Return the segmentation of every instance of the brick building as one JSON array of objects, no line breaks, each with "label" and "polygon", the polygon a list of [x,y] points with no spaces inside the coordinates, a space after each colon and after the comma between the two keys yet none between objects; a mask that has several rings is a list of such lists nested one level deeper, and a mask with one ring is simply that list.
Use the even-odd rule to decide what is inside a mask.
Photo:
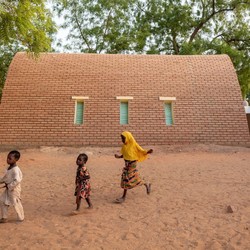
[{"label": "brick building", "polygon": [[27,57],[26,53],[17,53],[12,62],[9,69],[0,107],[0,145],[18,145],[27,146],[50,145],[79,146],[83,145],[108,146],[117,146],[120,142],[120,134],[124,129],[132,132],[139,143],[143,145],[182,143],[210,143],[230,145],[237,144],[247,145],[250,141],[247,121],[244,109],[239,85],[235,71],[229,57],[225,55],[203,56],[141,55],[60,54],[41,54],[37,61]]}]

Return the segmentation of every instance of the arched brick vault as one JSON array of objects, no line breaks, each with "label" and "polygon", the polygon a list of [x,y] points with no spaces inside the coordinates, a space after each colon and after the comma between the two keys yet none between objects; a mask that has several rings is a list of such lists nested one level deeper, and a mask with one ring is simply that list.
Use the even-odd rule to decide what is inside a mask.
[{"label": "arched brick vault", "polygon": [[[10,66],[0,106],[0,145],[62,145],[66,146],[95,145],[117,146],[120,142],[120,133],[124,130],[130,130],[140,144],[145,145],[181,143],[210,143],[230,145],[235,144],[248,144],[250,139],[237,76],[229,57],[225,55],[191,56],[147,55],[111,55],[89,54],[41,54],[37,61],[27,57],[26,53],[17,53]],[[74,124],[75,100],[71,97],[85,97],[84,104],[84,122],[81,126]],[[129,97],[129,125],[120,125],[120,97]],[[166,97],[171,99],[174,124],[170,126],[166,125],[164,109],[164,104]]]}]

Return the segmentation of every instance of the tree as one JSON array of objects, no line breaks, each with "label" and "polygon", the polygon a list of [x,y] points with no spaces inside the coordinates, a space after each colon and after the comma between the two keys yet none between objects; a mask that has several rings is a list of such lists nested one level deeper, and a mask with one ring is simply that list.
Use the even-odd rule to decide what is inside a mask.
[{"label": "tree", "polygon": [[101,0],[58,0],[55,10],[64,17],[65,22],[62,27],[70,27],[71,31],[68,40],[67,49],[84,52],[103,53],[137,53],[160,54],[228,54],[232,60],[236,69],[244,97],[249,90],[250,76],[250,27],[249,23],[250,13],[250,0],[167,0],[111,0],[107,1]]},{"label": "tree", "polygon": [[37,56],[39,52],[51,50],[52,35],[55,31],[54,24],[50,12],[45,7],[45,1],[41,0],[11,0],[13,1],[5,0],[0,0],[0,98],[5,79],[7,70],[12,59],[16,52],[22,50],[22,51],[33,52],[33,55]]},{"label": "tree", "polygon": [[82,1],[74,0],[62,0],[57,2],[54,8],[59,14],[59,16],[62,15],[65,22],[62,26],[64,28],[70,27],[70,33],[68,36],[68,42],[65,48],[70,51],[76,51],[92,53],[120,53],[124,51],[129,51],[133,49],[131,45],[133,39],[131,34],[133,26],[131,23],[134,5],[133,4],[134,0],[111,0],[107,1],[103,0],[80,0]]},{"label": "tree", "polygon": [[237,72],[243,96],[249,91],[250,77],[250,28],[249,21],[250,1],[235,0],[227,1],[217,1],[213,0],[207,1],[204,0],[200,1],[195,0],[183,2],[184,1],[169,1],[169,3],[164,5],[165,1],[155,1],[153,0],[148,2],[145,11],[151,15],[151,21],[154,25],[152,32],[152,41],[149,47],[153,52],[157,48],[161,48],[161,51],[167,51],[172,54],[228,54],[233,62]]}]

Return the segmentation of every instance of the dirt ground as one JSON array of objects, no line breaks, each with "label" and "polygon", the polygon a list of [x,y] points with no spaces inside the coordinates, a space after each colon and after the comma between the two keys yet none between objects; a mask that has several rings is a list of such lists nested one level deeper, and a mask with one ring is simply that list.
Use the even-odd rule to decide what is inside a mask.
[{"label": "dirt ground", "polygon": [[[18,164],[22,171],[24,176],[22,183],[22,201],[25,213],[25,222],[16,224],[16,215],[12,206],[9,210],[9,222],[0,226],[0,249],[106,249],[135,249],[139,250],[178,249],[225,249],[230,250],[237,249],[244,250],[250,248],[250,148],[209,145],[192,145],[176,146],[152,146],[154,153],[145,161],[137,165],[142,176],[152,184],[152,194],[147,195],[144,186],[138,187],[128,191],[127,200],[122,204],[115,204],[114,200],[121,196],[120,179],[124,163],[122,159],[115,159],[114,154],[119,152],[119,148],[86,148],[44,147],[28,149],[21,149],[21,158]],[[94,206],[92,210],[87,209],[86,202],[82,203],[81,213],[77,215],[71,215],[75,207],[74,184],[76,167],[75,160],[80,152],[88,153],[89,159],[87,164],[91,177],[92,193],[91,198]],[[0,173],[3,174],[6,168],[6,158],[8,151],[1,149],[0,154]],[[226,211],[229,204],[235,209],[233,213]]]}]

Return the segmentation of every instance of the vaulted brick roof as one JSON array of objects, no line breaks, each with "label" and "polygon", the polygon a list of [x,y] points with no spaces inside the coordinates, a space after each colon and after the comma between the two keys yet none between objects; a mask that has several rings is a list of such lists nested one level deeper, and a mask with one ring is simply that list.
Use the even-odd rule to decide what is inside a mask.
[{"label": "vaulted brick roof", "polygon": [[[53,53],[43,54],[35,61],[24,53],[17,53],[10,66],[0,108],[0,130],[1,144],[56,145],[118,145],[120,140],[119,135],[123,130],[130,130],[141,144],[195,143],[244,144],[249,143],[249,134],[237,76],[229,57],[225,55],[197,56],[144,55],[60,54]],[[119,119],[120,113],[118,96],[128,96],[133,98],[129,102],[129,125],[120,125]],[[84,125],[74,125],[75,100],[71,96],[81,96],[88,97],[84,103]],[[175,97],[176,100],[172,101],[174,124],[170,126],[166,126],[164,114],[164,102],[158,97]]]}]

